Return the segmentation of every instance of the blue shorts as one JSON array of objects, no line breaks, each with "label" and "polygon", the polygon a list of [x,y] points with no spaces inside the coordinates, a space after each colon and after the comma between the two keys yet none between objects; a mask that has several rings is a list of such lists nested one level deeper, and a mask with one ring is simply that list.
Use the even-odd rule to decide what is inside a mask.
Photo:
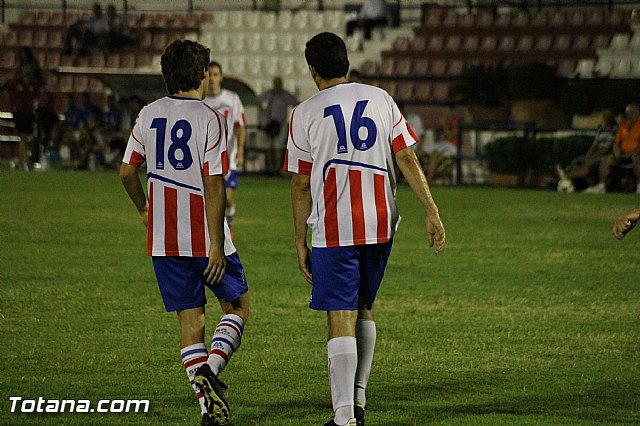
[{"label": "blue shorts", "polygon": [[313,248],[311,255],[311,270],[313,279],[312,294],[309,306],[311,309],[328,311],[339,310],[357,310],[359,298],[366,303],[368,309],[372,308],[378,290],[383,277],[387,262],[391,251],[392,241],[386,242],[388,243],[328,248]]},{"label": "blue shorts", "polygon": [[230,170],[224,178],[224,180],[225,188],[236,189],[238,188],[238,185],[237,174],[235,170]]},{"label": "blue shorts", "polygon": [[182,257],[168,257],[156,256],[152,257],[153,264],[158,284],[167,312],[178,311],[203,306],[207,303],[205,293],[205,286],[209,288],[218,299],[223,299],[232,302],[248,291],[248,287],[243,268],[237,252],[226,257],[226,270],[222,282],[218,285],[213,285],[207,282],[203,274],[208,264],[208,258]]}]

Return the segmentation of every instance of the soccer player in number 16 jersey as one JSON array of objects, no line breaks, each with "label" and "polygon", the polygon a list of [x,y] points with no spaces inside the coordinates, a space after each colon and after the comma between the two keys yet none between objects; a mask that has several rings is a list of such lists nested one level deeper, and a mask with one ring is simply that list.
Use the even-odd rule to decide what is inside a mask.
[{"label": "soccer player in number 16 jersey", "polygon": [[[229,409],[222,390],[226,387],[217,378],[240,345],[243,329],[249,313],[249,294],[243,268],[230,236],[229,229],[224,217],[225,193],[223,177],[228,171],[226,123],[223,116],[202,102],[208,82],[209,50],[194,41],[178,40],[170,44],[164,51],[161,61],[162,73],[170,96],[159,99],[142,109],[130,136],[120,172],[122,182],[148,229],[148,252],[152,259],[160,291],[167,311],[176,311],[180,325],[181,357],[189,379],[200,401],[203,425],[229,425]],[[204,343],[205,323],[205,287],[210,288],[218,299],[224,315],[216,327],[209,351]],[[148,202],[137,174],[137,168],[146,160]]]},{"label": "soccer player in number 16 jersey", "polygon": [[[429,244],[438,252],[444,247],[445,232],[423,172],[411,147],[417,139],[393,100],[384,90],[367,85],[347,82],[346,76],[349,65],[345,44],[341,38],[331,33],[320,33],[307,42],[305,54],[311,75],[320,92],[299,105],[292,111],[284,169],[293,173],[291,190],[298,264],[305,279],[312,284],[311,309],[328,311],[328,343],[329,373],[334,417],[326,425],[364,425],[365,391],[371,367],[376,337],[376,330],[372,309],[388,258],[399,217],[395,201],[396,179],[393,161],[394,155],[400,169],[424,207]],[[307,248],[307,226],[312,229],[312,252]]]}]

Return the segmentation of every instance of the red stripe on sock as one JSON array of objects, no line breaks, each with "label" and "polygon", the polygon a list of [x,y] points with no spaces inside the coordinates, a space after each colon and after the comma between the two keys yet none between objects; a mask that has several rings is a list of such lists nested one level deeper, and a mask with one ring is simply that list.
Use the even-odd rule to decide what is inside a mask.
[{"label": "red stripe on sock", "polygon": [[218,349],[213,349],[210,351],[210,355],[217,355],[224,359],[226,361],[228,361],[228,357],[226,353]]},{"label": "red stripe on sock", "polygon": [[194,365],[195,364],[201,363],[201,364],[206,362],[208,358],[209,357],[203,356],[201,357],[199,357],[191,359],[183,363],[184,367],[187,368]]}]

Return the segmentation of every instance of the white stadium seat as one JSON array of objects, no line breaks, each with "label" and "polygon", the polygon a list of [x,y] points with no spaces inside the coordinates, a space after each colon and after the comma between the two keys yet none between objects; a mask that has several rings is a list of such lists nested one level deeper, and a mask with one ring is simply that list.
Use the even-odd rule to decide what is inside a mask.
[{"label": "white stadium seat", "polygon": [[578,63],[575,73],[581,77],[579,78],[592,78],[595,65],[595,61],[592,59],[581,59]]},{"label": "white stadium seat", "polygon": [[622,50],[626,49],[628,44],[629,44],[629,38],[628,34],[618,33],[613,36],[610,43],[610,49],[615,50]]}]

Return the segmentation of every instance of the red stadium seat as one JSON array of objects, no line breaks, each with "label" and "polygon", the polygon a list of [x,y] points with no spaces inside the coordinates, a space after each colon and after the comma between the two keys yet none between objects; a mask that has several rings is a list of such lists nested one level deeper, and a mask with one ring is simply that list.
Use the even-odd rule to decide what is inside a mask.
[{"label": "red stadium seat", "polygon": [[13,31],[6,33],[4,40],[5,46],[8,46],[13,47],[18,45],[18,33],[14,31]]},{"label": "red stadium seat", "polygon": [[478,50],[479,42],[479,38],[476,36],[469,36],[465,38],[462,48],[463,51],[467,53],[471,53],[476,51]]},{"label": "red stadium seat", "polygon": [[63,46],[63,41],[64,35],[62,31],[60,30],[54,30],[48,32],[47,46],[48,48],[57,49],[61,49]]},{"label": "red stadium seat", "polygon": [[7,69],[13,69],[16,65],[16,53],[12,50],[4,49],[2,52],[2,68]]},{"label": "red stadium seat", "polygon": [[410,75],[412,70],[412,60],[409,58],[403,58],[399,60],[398,59],[396,66],[396,73],[398,76],[405,77]]},{"label": "red stadium seat", "polygon": [[489,52],[493,51],[496,47],[497,43],[496,37],[491,35],[487,36],[485,36],[482,40],[480,47],[480,50],[484,52]]},{"label": "red stadium seat", "polygon": [[447,83],[437,82],[433,84],[433,88],[431,100],[434,102],[443,102],[447,101],[449,88]]},{"label": "red stadium seat", "polygon": [[451,61],[450,61],[446,74],[447,77],[457,77],[463,72],[465,67],[465,63],[463,60],[459,59],[455,59]]},{"label": "red stadium seat", "polygon": [[591,39],[589,35],[585,34],[579,34],[574,40],[572,46],[572,50],[575,51],[583,51],[589,49],[589,48],[591,44]]},{"label": "red stadium seat", "polygon": [[500,39],[500,41],[498,45],[498,51],[503,52],[512,52],[515,48],[515,41],[514,37],[510,35],[506,35]]},{"label": "red stadium seat", "polygon": [[393,49],[397,51],[402,52],[407,51],[411,47],[409,38],[407,37],[400,37],[393,41]]},{"label": "red stadium seat", "polygon": [[552,40],[551,36],[547,35],[541,35],[536,39],[534,49],[539,52],[546,52],[550,50],[552,44]]},{"label": "red stadium seat", "polygon": [[65,74],[61,76],[60,77],[58,83],[59,87],[59,91],[67,93],[69,92],[73,92],[73,76],[69,74]]},{"label": "red stadium seat", "polygon": [[453,10],[450,9],[446,11],[442,21],[441,26],[447,28],[452,28],[456,27],[457,23],[457,13]]},{"label": "red stadium seat", "polygon": [[442,36],[436,35],[429,38],[427,46],[427,50],[431,52],[434,52],[442,50],[444,44],[444,40]]},{"label": "red stadium seat", "polygon": [[427,41],[425,36],[415,36],[411,42],[411,49],[415,51],[421,51],[425,50],[427,45]]},{"label": "red stadium seat", "polygon": [[396,61],[394,58],[385,58],[382,63],[382,67],[381,72],[383,76],[385,76],[389,77],[395,75]]},{"label": "red stadium seat", "polygon": [[33,44],[33,31],[29,29],[23,29],[18,32],[18,42],[20,46],[32,46]]},{"label": "red stadium seat", "polygon": [[435,77],[444,77],[446,73],[447,69],[447,61],[446,61],[442,59],[437,59],[433,61],[432,66],[430,72],[431,75]]},{"label": "red stadium seat", "polygon": [[386,91],[391,97],[395,97],[397,92],[397,83],[393,81],[382,81],[380,85],[381,88]]},{"label": "red stadium seat", "polygon": [[476,21],[476,26],[480,28],[487,28],[492,26],[494,22],[494,18],[492,13],[484,11],[480,11],[482,12],[479,12]]},{"label": "red stadium seat", "polygon": [[50,18],[49,25],[54,26],[64,26],[65,24],[65,17],[62,11],[58,10],[55,10],[51,12],[51,16]]},{"label": "red stadium seat", "polygon": [[46,31],[42,30],[37,30],[33,38],[33,42],[32,47],[38,48],[42,48],[46,47],[48,38],[48,34]]},{"label": "red stadium seat", "polygon": [[548,25],[548,17],[546,12],[544,11],[538,11],[532,16],[530,20],[529,25],[534,28],[542,28]]},{"label": "red stadium seat", "polygon": [[35,11],[29,10],[23,13],[20,20],[20,24],[24,26],[33,26],[35,23],[36,14]]},{"label": "red stadium seat", "polygon": [[567,19],[565,14],[563,10],[558,10],[553,12],[549,19],[549,26],[551,27],[558,28],[563,27],[566,25],[566,21]]},{"label": "red stadium seat", "polygon": [[108,68],[119,68],[120,66],[121,58],[120,54],[116,53],[111,53],[113,54],[108,55],[105,66]]},{"label": "red stadium seat", "polygon": [[47,11],[39,11],[36,16],[35,23],[36,26],[42,27],[50,25],[50,13]]},{"label": "red stadium seat", "polygon": [[48,67],[51,69],[57,69],[60,65],[61,59],[61,55],[59,51],[57,50],[49,50],[47,53],[47,59],[46,59]]},{"label": "red stadium seat", "polygon": [[136,54],[134,53],[126,53],[121,56],[120,67],[121,68],[135,68],[136,66]]},{"label": "red stadium seat", "polygon": [[553,50],[557,52],[564,52],[569,50],[571,46],[571,40],[570,36],[566,35],[560,35],[555,38],[553,45]]},{"label": "red stadium seat", "polygon": [[377,61],[371,60],[366,60],[362,65],[360,71],[363,75],[368,76],[373,76],[378,75],[378,74],[380,70],[380,65]]},{"label": "red stadium seat", "polygon": [[461,37],[457,35],[452,35],[448,37],[447,37],[445,45],[445,51],[451,52],[455,52],[459,50],[461,45]]},{"label": "red stadium seat", "polygon": [[100,53],[95,53],[91,55],[90,59],[89,66],[97,68],[101,68],[105,67],[105,63],[106,63],[104,54]]},{"label": "red stadium seat", "polygon": [[85,92],[89,90],[89,79],[87,76],[81,75],[79,76],[75,76],[73,80],[73,90],[77,93]]},{"label": "red stadium seat", "polygon": [[414,98],[419,101],[428,101],[431,99],[432,89],[432,83],[428,82],[418,82],[414,87]]},{"label": "red stadium seat", "polygon": [[494,25],[499,28],[502,28],[507,27],[511,25],[511,15],[508,13],[498,13],[494,21]]},{"label": "red stadium seat", "polygon": [[407,81],[398,83],[396,98],[399,102],[408,102],[413,100],[414,94],[414,86],[413,82],[405,82]]},{"label": "red stadium seat", "polygon": [[571,11],[568,18],[567,22],[570,27],[580,27],[584,25],[586,20],[586,18],[585,13],[583,9],[576,8]]}]

